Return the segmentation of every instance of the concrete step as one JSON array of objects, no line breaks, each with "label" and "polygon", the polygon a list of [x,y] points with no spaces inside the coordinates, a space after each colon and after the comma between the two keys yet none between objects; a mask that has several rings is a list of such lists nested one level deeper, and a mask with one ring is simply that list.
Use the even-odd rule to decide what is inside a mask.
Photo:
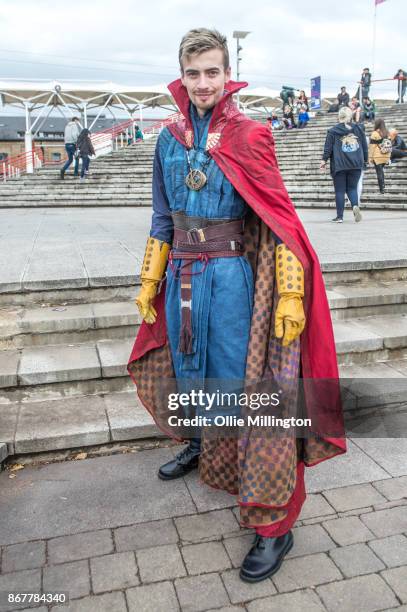
[{"label": "concrete step", "polygon": [[0,350],[50,345],[83,343],[107,339],[115,339],[134,338],[141,321],[137,308],[133,300],[122,301],[70,304],[25,308],[0,308]]},{"label": "concrete step", "polygon": [[33,398],[62,397],[74,395],[123,390],[128,389],[131,381],[128,376],[126,366],[134,341],[134,337],[117,340],[104,340],[83,344],[65,344],[28,347],[21,350],[10,350],[0,351],[0,401],[15,401],[28,396]]},{"label": "concrete step", "polygon": [[331,311],[331,316],[333,320],[359,319],[363,317],[386,315],[407,314],[407,280],[387,282],[376,282],[348,284],[341,285],[337,284],[330,287],[327,291],[328,299]]},{"label": "concrete step", "polygon": [[87,447],[125,441],[132,441],[143,438],[160,437],[160,433],[149,413],[139,402],[134,387],[131,391],[98,395],[83,395],[43,401],[22,401],[13,406],[0,403],[0,464],[8,455],[27,454]]},{"label": "concrete step", "polygon": [[381,361],[400,359],[407,357],[407,314],[371,316],[342,321],[337,320],[333,322],[338,361],[341,365],[364,364],[369,364]]},{"label": "concrete step", "polygon": [[[76,304],[69,303],[48,305],[44,304],[40,307],[0,307],[0,350],[22,349],[26,347],[33,347],[49,345],[85,343],[106,339],[117,339],[134,338],[141,321],[138,311],[133,299]],[[388,282],[372,282],[363,284],[333,285],[328,291],[328,296],[332,318],[336,320],[351,319],[375,315],[407,313],[407,280]]]},{"label": "concrete step", "polygon": [[[0,282],[0,308],[20,311],[30,304],[32,308],[42,307],[53,308],[60,306],[106,302],[131,302],[134,298],[139,282],[139,272],[141,263],[136,262],[135,266],[116,274],[110,268],[102,275],[99,270],[91,276],[77,276],[76,269],[64,279],[58,269],[52,276],[45,273],[13,280]],[[321,264],[325,282],[328,289],[334,288],[338,285],[349,285],[359,283],[366,285],[378,283],[388,283],[407,280],[407,260],[403,259],[386,260],[369,258],[368,260],[342,261],[325,262]]]},{"label": "concrete step", "polygon": [[[113,381],[114,390],[121,382],[127,387],[128,379],[126,365],[134,342],[135,332],[133,337],[116,340],[104,340],[83,344],[64,344],[28,347],[18,350],[0,350],[0,386],[5,397],[11,394],[16,397],[26,396],[29,392],[28,388],[37,388],[37,394],[45,393],[54,385],[59,385],[55,389],[55,393],[71,395],[71,384],[75,390],[79,383],[90,383],[90,388],[97,389],[99,381],[103,381],[105,390],[110,388],[109,381]],[[407,313],[397,315],[391,314],[333,321],[338,360],[341,365],[368,364],[383,361],[407,358]]]},{"label": "concrete step", "polygon": [[[140,439],[162,437],[152,418],[145,408],[140,404],[133,386],[130,390],[103,394],[81,395],[56,399],[34,401],[26,397],[13,404],[0,403],[0,465],[8,456],[78,449],[121,442],[128,442]],[[378,408],[385,410],[387,405],[394,411],[405,395],[407,379],[407,360],[400,360],[359,366],[341,366],[340,371],[343,386],[347,391],[346,409],[349,416],[353,413],[366,415],[373,410],[375,414]]]}]

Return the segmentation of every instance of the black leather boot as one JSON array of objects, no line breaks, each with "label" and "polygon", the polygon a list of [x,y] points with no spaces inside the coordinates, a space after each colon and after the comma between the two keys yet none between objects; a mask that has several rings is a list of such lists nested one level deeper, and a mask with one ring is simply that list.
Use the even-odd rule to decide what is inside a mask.
[{"label": "black leather boot", "polygon": [[256,534],[253,545],[243,562],[240,571],[240,578],[244,581],[253,583],[263,580],[277,572],[281,565],[285,555],[289,552],[293,545],[293,533],[290,531],[283,535],[276,537],[264,537]]},{"label": "black leather boot", "polygon": [[191,442],[180,452],[176,455],[175,459],[168,462],[160,467],[158,473],[159,478],[166,480],[170,480],[182,477],[192,470],[198,467],[200,453],[201,449],[199,440],[191,440]]}]

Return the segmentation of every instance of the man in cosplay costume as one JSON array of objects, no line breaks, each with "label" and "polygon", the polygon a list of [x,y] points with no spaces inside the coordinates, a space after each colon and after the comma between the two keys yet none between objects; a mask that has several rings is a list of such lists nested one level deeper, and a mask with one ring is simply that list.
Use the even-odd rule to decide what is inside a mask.
[{"label": "man in cosplay costume", "polygon": [[282,181],[275,156],[271,130],[241,114],[231,97],[248,83],[231,82],[226,38],[217,32],[201,28],[187,33],[180,44],[179,57],[182,77],[168,86],[184,118],[162,130],[158,140],[153,171],[153,219],[141,273],[142,287],[136,301],[143,319],[128,365],[141,400],[163,431],[178,439],[187,438],[168,426],[168,403],[162,392],[164,380],[176,379],[177,389],[187,388],[190,380],[246,381],[271,381],[284,388],[284,380],[294,381],[285,405],[296,408],[298,380],[302,377],[305,411],[315,422],[311,434],[301,437],[292,432],[278,436],[268,427],[261,434],[245,427],[237,436],[209,437],[205,432],[193,437],[175,459],[160,467],[158,474],[163,481],[180,477],[197,467],[202,482],[238,496],[241,526],[254,528],[257,536],[241,567],[240,578],[255,583],[275,573],[293,544],[292,529],[305,499],[304,468],[346,451],[341,427],[342,421],[336,357],[330,314],[319,263]]}]

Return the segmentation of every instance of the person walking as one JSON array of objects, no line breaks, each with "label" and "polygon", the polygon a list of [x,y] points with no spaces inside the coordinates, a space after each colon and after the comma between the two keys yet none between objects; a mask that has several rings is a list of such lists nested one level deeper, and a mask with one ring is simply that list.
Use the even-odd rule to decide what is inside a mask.
[{"label": "person walking", "polygon": [[80,180],[84,181],[89,169],[90,161],[90,156],[94,156],[95,152],[90,136],[90,131],[85,127],[81,132],[78,138],[77,143],[77,147],[79,151],[79,155],[82,161],[81,168],[81,173]]},{"label": "person walking", "polygon": [[374,130],[370,136],[369,151],[369,164],[373,164],[375,168],[379,187],[380,193],[384,195],[385,187],[384,166],[390,162],[392,149],[392,144],[388,130],[383,119],[380,118],[375,121]]},{"label": "person walking", "polygon": [[[292,529],[305,499],[304,464],[311,465],[346,451],[345,439],[332,424],[332,416],[341,410],[333,330],[320,265],[282,180],[275,155],[273,137],[268,127],[241,114],[232,97],[247,84],[232,81],[227,39],[217,31],[199,27],[185,34],[178,49],[181,77],[168,86],[183,118],[165,127],[158,137],[153,167],[152,220],[141,272],[141,288],[136,300],[143,321],[127,365],[141,401],[167,435],[191,442],[157,471],[164,486],[198,468],[202,482],[238,496],[241,525],[256,530],[254,541],[241,566],[239,577],[246,582],[260,582],[276,572],[293,544]],[[236,390],[256,381],[256,390],[270,388],[270,380],[286,389],[285,381],[294,381],[278,406],[278,416],[283,416],[290,405],[296,415],[299,375],[318,385],[319,379],[333,379],[336,391],[325,395],[317,410],[324,412],[321,428],[312,420],[311,440],[301,432],[298,439],[285,429],[282,439],[272,426],[256,429],[237,426],[229,437],[204,424],[194,436],[193,413],[212,418],[214,411],[204,403],[192,401],[169,408],[173,390],[188,389],[187,396],[211,389]],[[315,389],[304,388],[306,411],[315,409]],[[228,406],[217,401],[214,414],[230,414]],[[232,405],[232,410],[246,416],[246,408]]]},{"label": "person walking", "polygon": [[66,171],[72,163],[75,157],[74,174],[74,176],[78,176],[79,172],[79,158],[75,156],[76,145],[81,129],[78,117],[74,117],[66,124],[64,134],[65,149],[68,156],[68,159],[60,171],[60,178],[63,179]]},{"label": "person walking", "polygon": [[345,194],[347,195],[352,206],[355,221],[360,222],[362,218],[359,206],[358,186],[363,168],[368,160],[368,150],[366,138],[362,127],[356,123],[352,123],[352,112],[351,108],[343,107],[338,114],[338,124],[328,130],[320,168],[325,171],[327,162],[330,159],[330,171],[334,184],[337,215],[332,221],[342,224],[345,204]]}]

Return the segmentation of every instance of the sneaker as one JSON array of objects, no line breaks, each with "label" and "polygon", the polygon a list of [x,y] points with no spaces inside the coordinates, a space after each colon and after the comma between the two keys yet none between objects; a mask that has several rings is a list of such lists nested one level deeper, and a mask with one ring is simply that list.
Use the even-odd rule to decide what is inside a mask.
[{"label": "sneaker", "polygon": [[343,219],[338,217],[336,217],[330,221],[333,221],[331,222],[339,223],[343,223]]},{"label": "sneaker", "polygon": [[60,173],[60,179],[64,180],[64,172],[61,168]]},{"label": "sneaker", "polygon": [[385,193],[385,189],[383,188],[381,188],[380,191],[381,194],[384,194]]},{"label": "sneaker", "polygon": [[354,217],[356,222],[360,222],[362,219],[361,211],[360,210],[359,205],[358,207],[357,205],[353,207],[353,211]]}]

